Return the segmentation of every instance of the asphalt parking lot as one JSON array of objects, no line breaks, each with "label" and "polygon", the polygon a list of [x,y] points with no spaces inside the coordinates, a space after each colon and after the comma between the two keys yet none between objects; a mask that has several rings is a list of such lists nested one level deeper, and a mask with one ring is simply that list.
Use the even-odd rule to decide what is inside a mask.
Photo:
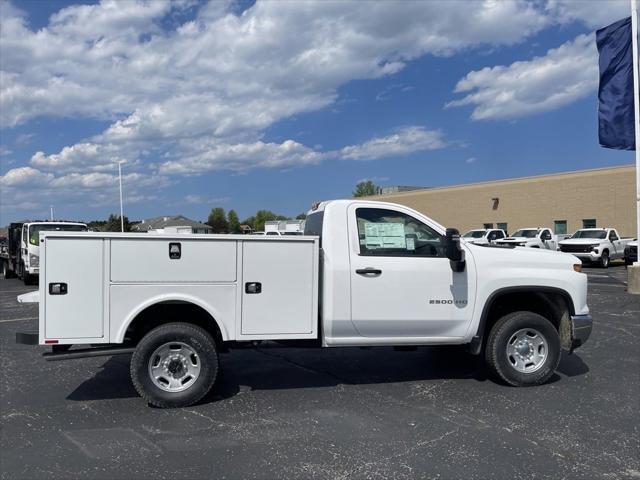
[{"label": "asphalt parking lot", "polygon": [[16,280],[0,280],[1,410],[0,466],[2,478],[48,479],[95,478],[408,478],[569,478],[640,479],[640,297],[625,293],[626,270],[617,264],[607,270],[587,268],[590,278],[589,302],[596,324],[588,344],[563,359],[551,383],[540,387],[521,389],[502,386],[488,378],[481,359],[466,354],[462,348],[421,348],[413,352],[397,352],[389,348],[359,349],[299,349],[267,348],[240,350],[221,356],[222,370],[216,390],[196,407],[172,410],[151,409],[137,396],[128,376],[128,356],[104,357],[48,363],[39,356],[45,348],[14,344],[15,331],[37,331],[37,304],[16,304],[15,296],[31,289]]}]

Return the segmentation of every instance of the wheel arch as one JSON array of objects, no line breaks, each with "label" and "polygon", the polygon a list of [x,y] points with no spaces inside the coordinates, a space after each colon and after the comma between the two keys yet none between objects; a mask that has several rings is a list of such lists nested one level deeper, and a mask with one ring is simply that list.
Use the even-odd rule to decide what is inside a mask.
[{"label": "wheel arch", "polygon": [[111,340],[115,343],[122,343],[125,339],[130,338],[137,342],[146,332],[155,327],[167,323],[178,321],[199,325],[213,335],[216,341],[226,341],[230,338],[219,313],[214,307],[199,299],[188,295],[174,294],[176,295],[162,295],[151,298],[140,304],[128,314],[117,334],[116,339]]},{"label": "wheel arch", "polygon": [[484,346],[488,331],[499,318],[509,313],[520,310],[532,311],[541,315],[550,320],[559,332],[562,338],[567,335],[565,331],[569,315],[575,315],[575,310],[571,296],[567,291],[557,287],[541,286],[517,286],[515,287],[505,287],[497,290],[490,294],[483,307],[477,330],[470,344],[470,351],[474,354],[480,354]]}]

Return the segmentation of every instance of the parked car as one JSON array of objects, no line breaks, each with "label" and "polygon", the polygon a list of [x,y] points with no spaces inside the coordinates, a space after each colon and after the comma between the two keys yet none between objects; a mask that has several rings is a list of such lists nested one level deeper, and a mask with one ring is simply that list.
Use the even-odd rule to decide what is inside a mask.
[{"label": "parked car", "polygon": [[517,246],[553,250],[557,250],[558,244],[557,236],[552,233],[551,229],[538,227],[536,228],[523,228],[514,232],[511,236],[495,242],[496,244],[506,246]]},{"label": "parked car", "polygon": [[620,238],[616,229],[612,228],[588,228],[576,231],[570,239],[563,240],[560,244],[560,249],[562,252],[571,253],[582,260],[598,264],[605,269],[609,266],[611,260],[624,258],[625,247],[632,241],[632,238]]},{"label": "parked car", "polygon": [[461,242],[458,233],[405,206],[355,199],[321,203],[306,218],[304,236],[278,236],[268,241],[249,235],[166,235],[144,236],[130,234],[51,232],[41,233],[43,279],[38,292],[19,297],[19,301],[40,301],[39,333],[20,332],[17,342],[54,346],[45,358],[54,360],[131,353],[130,371],[135,388],[148,403],[161,407],[181,407],[198,402],[213,386],[220,367],[216,353],[269,340],[296,347],[404,346],[465,344],[472,354],[482,354],[495,377],[513,386],[533,386],[550,380],[559,362],[562,347],[571,351],[586,342],[593,327],[587,304],[587,280],[576,257],[558,252],[488,248]]},{"label": "parked car", "polygon": [[624,254],[625,264],[628,266],[638,261],[638,240],[636,239],[627,244],[624,250]]},{"label": "parked car", "polygon": [[472,243],[478,245],[489,245],[493,243],[498,240],[505,238],[507,235],[503,230],[499,229],[475,229],[467,232],[461,237],[465,242]]}]

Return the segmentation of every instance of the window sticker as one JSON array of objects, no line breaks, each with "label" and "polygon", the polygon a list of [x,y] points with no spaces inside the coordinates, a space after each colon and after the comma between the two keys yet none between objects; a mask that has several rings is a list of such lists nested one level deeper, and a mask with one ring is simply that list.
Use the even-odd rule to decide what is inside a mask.
[{"label": "window sticker", "polygon": [[365,223],[364,227],[365,239],[365,245],[367,249],[387,248],[394,249],[407,249],[403,223]]},{"label": "window sticker", "polygon": [[406,249],[409,250],[415,250],[415,240],[413,237],[409,237],[407,238],[406,239]]}]

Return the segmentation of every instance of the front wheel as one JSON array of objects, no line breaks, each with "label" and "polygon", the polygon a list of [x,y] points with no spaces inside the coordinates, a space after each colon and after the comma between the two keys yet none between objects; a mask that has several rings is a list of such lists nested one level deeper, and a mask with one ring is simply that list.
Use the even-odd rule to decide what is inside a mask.
[{"label": "front wheel", "polygon": [[22,278],[25,286],[33,285],[34,281],[34,276],[32,275],[23,267],[23,273]]},{"label": "front wheel", "polygon": [[604,250],[602,253],[600,261],[600,266],[603,268],[608,268],[608,267],[610,263],[610,257],[608,251]]},{"label": "front wheel", "polygon": [[131,359],[130,372],[134,386],[140,395],[152,405],[164,408],[184,407],[194,404],[205,396],[213,386],[218,372],[218,360],[215,343],[210,334],[200,327],[184,323],[169,323],[151,330],[139,343]]},{"label": "front wheel", "polygon": [[488,338],[485,353],[485,359],[489,367],[495,375],[508,384],[514,386],[530,386],[542,384],[549,380],[554,373],[560,360],[561,346],[558,333],[554,326],[545,318],[535,313],[522,311],[508,314],[497,321],[492,328]]}]

